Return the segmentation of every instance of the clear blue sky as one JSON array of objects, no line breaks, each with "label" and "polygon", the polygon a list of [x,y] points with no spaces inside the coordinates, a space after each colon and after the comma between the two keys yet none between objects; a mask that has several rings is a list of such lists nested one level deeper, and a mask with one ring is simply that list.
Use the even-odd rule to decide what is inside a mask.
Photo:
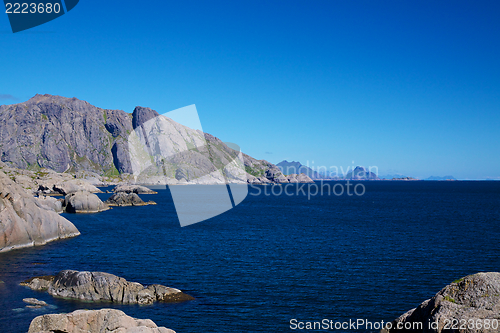
[{"label": "clear blue sky", "polygon": [[352,165],[378,166],[380,173],[396,172],[419,177],[450,174],[458,178],[475,178],[500,177],[500,1],[363,1],[359,0],[295,1],[103,1],[81,0],[79,4],[69,13],[51,22],[25,32],[12,34],[6,14],[0,14],[1,61],[0,104],[10,104],[26,100],[37,93],[47,93],[83,99],[99,107],[132,111],[136,105],[152,107],[162,113],[195,103],[205,131],[240,145],[247,154],[276,163],[284,159],[345,168]]}]

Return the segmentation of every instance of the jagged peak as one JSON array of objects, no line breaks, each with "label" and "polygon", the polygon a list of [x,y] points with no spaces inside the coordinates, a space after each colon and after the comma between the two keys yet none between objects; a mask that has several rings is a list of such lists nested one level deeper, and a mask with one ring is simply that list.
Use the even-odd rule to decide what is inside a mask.
[{"label": "jagged peak", "polygon": [[148,107],[136,106],[132,114],[132,119],[133,117],[132,124],[133,128],[137,128],[137,127],[154,118],[159,116],[158,112]]}]

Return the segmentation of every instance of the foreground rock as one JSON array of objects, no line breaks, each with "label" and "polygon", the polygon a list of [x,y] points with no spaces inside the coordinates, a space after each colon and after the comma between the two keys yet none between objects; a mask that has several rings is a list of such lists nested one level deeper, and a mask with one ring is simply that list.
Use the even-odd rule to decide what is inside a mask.
[{"label": "foreground rock", "polygon": [[139,283],[127,281],[123,278],[108,273],[98,272],[82,272],[70,270],[65,270],[54,276],[48,276],[33,278],[23,282],[21,284],[37,291],[46,291],[53,296],[77,299],[87,301],[108,301],[117,303],[136,304],[146,305],[156,302],[180,302],[194,299],[192,296],[188,295],[177,289],[155,284],[146,287]]},{"label": "foreground rock", "polygon": [[113,309],[101,309],[99,310],[79,310],[66,314],[49,314],[37,317],[31,322],[28,333],[47,333],[51,332],[66,333],[98,333],[105,332],[128,333],[175,333],[174,331],[163,327],[159,327],[152,321],[148,319],[136,319],[126,315],[124,312]]},{"label": "foreground rock", "polygon": [[[476,333],[497,332],[500,325],[500,273],[491,272],[489,273],[479,273],[465,277],[452,283],[444,288],[432,298],[425,301],[416,308],[409,311],[392,322],[392,329],[382,329],[381,333],[404,332],[452,332],[467,333],[472,332]],[[423,325],[418,329],[404,329],[417,326],[414,325]],[[488,329],[486,323],[490,323]],[[454,325],[458,326],[455,330]]]},{"label": "foreground rock", "polygon": [[126,193],[145,194],[157,194],[157,192],[153,191],[150,189],[144,186],[136,185],[117,185],[113,190],[113,192],[118,193],[122,192]]},{"label": "foreground rock", "polygon": [[113,194],[110,198],[106,200],[105,204],[109,206],[138,206],[153,205],[157,203],[150,201],[146,203],[135,193],[131,193],[120,192]]},{"label": "foreground rock", "polygon": [[107,205],[103,203],[97,195],[84,191],[78,191],[70,194],[66,196],[65,201],[65,206],[66,212],[71,213],[96,213],[104,211],[110,209]]},{"label": "foreground rock", "polygon": [[18,248],[41,245],[45,244],[50,241],[72,237],[79,235],[80,233],[72,223],[60,216],[54,211],[41,203],[30,195],[1,171],[0,172],[0,252],[3,252]]}]

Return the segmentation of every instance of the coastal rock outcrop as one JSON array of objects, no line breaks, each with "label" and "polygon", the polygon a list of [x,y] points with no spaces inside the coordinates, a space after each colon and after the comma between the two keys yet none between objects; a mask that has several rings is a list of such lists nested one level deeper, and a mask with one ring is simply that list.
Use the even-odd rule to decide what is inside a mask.
[{"label": "coastal rock outcrop", "polygon": [[[468,333],[476,333],[497,332],[500,325],[500,273],[496,272],[479,273],[462,278],[445,287],[432,298],[421,303],[418,307],[407,312],[392,322],[389,328],[383,329],[380,333],[409,332],[419,332],[440,333],[445,332]],[[421,328],[415,329],[420,324]],[[486,322],[490,325],[488,329]]]},{"label": "coastal rock outcrop", "polygon": [[102,309],[98,310],[77,310],[71,313],[63,314],[47,314],[34,318],[30,325],[28,333],[47,333],[51,332],[64,333],[98,333],[105,332],[128,333],[176,333],[172,330],[164,327],[159,327],[152,321],[148,319],[138,319],[127,316],[123,311],[112,309]]},{"label": "coastal rock outcrop", "polygon": [[120,185],[116,186],[113,190],[113,192],[117,193],[122,192],[126,193],[145,194],[156,194],[158,193],[152,190],[147,187],[139,185],[127,185],[123,184],[125,185]]},{"label": "coastal rock outcrop", "polygon": [[49,209],[52,210],[57,213],[62,213],[64,210],[63,205],[63,201],[60,200],[53,197],[47,196],[40,196],[42,197],[37,197],[35,198],[40,204]]},{"label": "coastal rock outcrop", "polygon": [[287,176],[286,177],[289,183],[314,183],[314,182],[310,177],[303,173],[299,174],[291,174]]},{"label": "coastal rock outcrop", "polygon": [[118,192],[114,194],[109,198],[105,201],[105,204],[109,206],[138,206],[153,205],[157,203],[153,202],[154,201],[145,202],[135,193]]},{"label": "coastal rock outcrop", "polygon": [[82,272],[70,270],[63,270],[55,276],[49,276],[32,278],[20,284],[38,291],[47,291],[50,295],[55,296],[90,301],[108,301],[117,303],[136,304],[146,305],[156,302],[180,302],[194,299],[192,296],[188,295],[177,289],[155,284],[146,287],[139,283],[135,282],[130,282],[122,278],[109,273],[99,272]]},{"label": "coastal rock outcrop", "polygon": [[53,191],[61,194],[64,195],[79,191],[86,191],[92,193],[101,193],[103,192],[96,187],[85,181],[77,179],[71,181],[67,181],[61,184],[54,184],[52,187]]},{"label": "coastal rock outcrop", "polygon": [[[94,193],[101,193],[101,191],[90,182],[103,185],[102,178],[88,178],[88,173],[80,172],[76,176],[68,173],[58,173],[49,169],[42,169],[34,171],[30,170],[25,170],[7,166],[6,164],[0,161],[0,169],[14,181],[30,194],[39,195],[65,195],[80,190],[85,190]],[[82,177],[80,179],[74,177]]]},{"label": "coastal rock outcrop", "polygon": [[101,201],[101,199],[95,194],[84,191],[80,191],[68,194],[65,199],[65,208],[66,212],[71,213],[96,213],[104,211],[109,209],[109,207]]},{"label": "coastal rock outcrop", "polygon": [[7,176],[4,172],[0,171],[0,252],[8,251],[17,248],[41,245],[45,244],[50,241],[72,237],[79,235],[80,233],[72,223],[38,201]]},{"label": "coastal rock outcrop", "polygon": [[250,174],[247,174],[247,183],[252,184],[261,184],[259,185],[266,184],[270,184],[273,182],[271,181],[265,177],[256,177]]}]

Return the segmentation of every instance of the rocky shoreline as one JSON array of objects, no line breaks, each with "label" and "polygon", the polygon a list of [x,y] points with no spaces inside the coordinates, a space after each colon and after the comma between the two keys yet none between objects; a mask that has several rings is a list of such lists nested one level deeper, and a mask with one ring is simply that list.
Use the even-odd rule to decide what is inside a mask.
[{"label": "rocky shoreline", "polygon": [[78,229],[69,221],[61,216],[53,209],[41,203],[0,170],[0,252],[10,251],[15,249],[33,246],[43,245],[50,241],[73,237],[80,235]]}]

